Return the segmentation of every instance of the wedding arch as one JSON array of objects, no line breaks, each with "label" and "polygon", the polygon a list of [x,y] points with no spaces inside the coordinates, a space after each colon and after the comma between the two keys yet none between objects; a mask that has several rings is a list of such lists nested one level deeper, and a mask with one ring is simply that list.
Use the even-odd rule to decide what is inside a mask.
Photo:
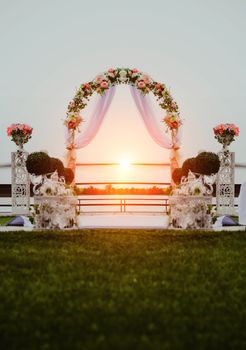
[{"label": "wedding arch", "polygon": [[[170,164],[171,170],[178,166],[177,157],[177,151],[180,147],[181,139],[180,127],[182,123],[177,103],[173,99],[168,89],[165,84],[154,81],[149,75],[142,72],[137,69],[123,68],[111,68],[107,71],[99,75],[92,81],[81,84],[73,99],[69,104],[67,110],[67,116],[64,123],[67,128],[66,140],[67,154],[67,164],[75,173],[76,161],[76,149],[80,149],[88,145],[95,137],[102,123],[114,96],[116,86],[120,84],[126,84],[130,86],[130,90],[140,115],[150,135],[155,142],[162,147],[170,150]],[[82,132],[80,132],[80,125],[84,120],[80,113],[86,106],[94,92],[101,96],[96,104],[88,123],[87,128]],[[164,132],[159,126],[154,116],[149,97],[150,91],[154,95],[161,108],[166,111],[166,115],[162,120],[166,127]]]}]

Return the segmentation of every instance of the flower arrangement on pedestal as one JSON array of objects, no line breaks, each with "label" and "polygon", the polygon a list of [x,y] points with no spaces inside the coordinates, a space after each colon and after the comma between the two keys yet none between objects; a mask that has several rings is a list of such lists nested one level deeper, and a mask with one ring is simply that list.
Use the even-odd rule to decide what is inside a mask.
[{"label": "flower arrangement on pedestal", "polygon": [[239,129],[235,124],[220,124],[213,129],[215,138],[223,145],[222,150],[218,153],[220,160],[220,169],[218,173],[216,187],[216,199],[217,215],[235,215],[234,201],[235,191],[235,184],[234,180],[235,168],[235,156],[234,152],[230,152],[228,148],[231,142],[235,141],[235,137],[239,136]]},{"label": "flower arrangement on pedestal", "polygon": [[74,195],[74,188],[70,186],[71,182],[73,181],[74,175],[70,168],[65,168],[61,160],[51,157],[46,152],[33,152],[27,157],[26,164],[27,169],[30,174],[33,185],[34,199],[34,206],[31,213],[33,217],[36,228],[41,229],[57,229],[72,228],[76,226],[77,220],[77,213],[76,209],[77,203],[77,196]]},{"label": "flower arrangement on pedestal", "polygon": [[224,146],[222,147],[225,148],[231,144],[231,142],[235,141],[235,137],[239,135],[239,128],[233,124],[227,124],[220,124],[213,128],[215,139],[217,139],[219,143],[220,143]]},{"label": "flower arrangement on pedestal", "polygon": [[182,179],[180,186],[174,189],[169,199],[170,207],[171,209],[170,220],[172,227],[177,228],[188,229],[192,229],[211,228],[211,214],[210,212],[212,204],[212,196],[213,188],[211,178],[203,176],[197,177],[190,170],[188,176],[188,177]]},{"label": "flower arrangement on pedestal", "polygon": [[207,152],[203,151],[205,152],[201,152],[195,157],[189,158],[184,161],[182,167],[180,168],[176,168],[172,174],[172,178],[175,184],[178,185],[181,183],[181,179],[183,178],[187,178],[187,177],[190,171],[198,176],[202,175],[209,176],[213,178],[215,174],[217,174],[219,170],[220,166],[220,160],[217,154],[212,152]]},{"label": "flower arrangement on pedestal", "polygon": [[16,145],[20,147],[20,149],[22,149],[24,144],[28,142],[32,135],[33,128],[26,124],[11,124],[7,129],[7,135],[10,136],[12,141],[16,143]]},{"label": "flower arrangement on pedestal", "polygon": [[213,185],[216,180],[216,175],[220,167],[220,161],[217,154],[210,152],[201,152],[196,157],[190,158],[184,161],[182,168],[176,168],[173,174],[174,182],[178,185],[172,190],[172,195],[169,200],[171,209],[171,222],[173,227],[186,229],[188,228],[193,229],[206,228],[210,227],[212,218],[210,213],[212,202]]},{"label": "flower arrangement on pedestal", "polygon": [[186,178],[182,178],[180,185],[174,188],[172,192],[173,195],[192,196],[209,196],[212,194],[213,190],[213,186],[212,186],[215,180],[215,178],[210,176],[200,175],[198,177],[193,173],[189,170],[188,176]]},{"label": "flower arrangement on pedestal", "polygon": [[77,197],[75,196],[72,188],[65,185],[65,180],[59,176],[56,170],[50,177],[44,176],[41,178],[39,182],[36,182],[33,188],[34,195],[34,206],[31,213],[33,217],[36,228],[41,229],[43,228],[48,229],[57,229],[72,228],[77,226],[77,212],[76,208],[77,202]]}]

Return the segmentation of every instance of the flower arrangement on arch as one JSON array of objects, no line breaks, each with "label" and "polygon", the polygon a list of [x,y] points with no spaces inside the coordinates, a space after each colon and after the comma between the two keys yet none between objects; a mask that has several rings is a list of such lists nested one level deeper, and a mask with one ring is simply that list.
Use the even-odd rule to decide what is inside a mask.
[{"label": "flower arrangement on arch", "polygon": [[224,124],[220,124],[213,128],[215,139],[224,146],[228,146],[234,141],[236,136],[239,136],[239,129],[235,124],[231,124],[228,123]]},{"label": "flower arrangement on arch", "polygon": [[73,99],[69,104],[67,110],[67,116],[65,124],[70,130],[77,130],[79,125],[75,123],[69,123],[71,120],[71,116],[85,108],[90,98],[95,91],[102,96],[108,88],[121,84],[129,84],[139,90],[141,94],[145,95],[152,92],[157,99],[161,108],[167,111],[169,117],[162,120],[167,125],[167,131],[177,130],[182,123],[180,117],[177,104],[173,99],[168,89],[165,84],[154,81],[149,75],[142,72],[135,68],[109,68],[105,73],[100,74],[92,81],[82,84],[77,91]]},{"label": "flower arrangement on arch", "polygon": [[182,125],[181,119],[176,115],[178,114],[171,113],[167,113],[167,114],[163,119],[162,121],[166,124],[167,128],[167,132],[169,128],[171,131],[176,130]]},{"label": "flower arrangement on arch", "polygon": [[64,123],[66,125],[69,130],[76,130],[76,128],[79,132],[79,126],[84,120],[79,114],[78,112],[73,112],[75,113],[70,113],[67,117]]},{"label": "flower arrangement on arch", "polygon": [[10,138],[11,136],[11,140],[16,143],[17,146],[23,147],[23,144],[27,143],[31,137],[32,135],[33,128],[26,124],[22,124],[16,123],[18,124],[11,124],[7,129],[7,134]]}]

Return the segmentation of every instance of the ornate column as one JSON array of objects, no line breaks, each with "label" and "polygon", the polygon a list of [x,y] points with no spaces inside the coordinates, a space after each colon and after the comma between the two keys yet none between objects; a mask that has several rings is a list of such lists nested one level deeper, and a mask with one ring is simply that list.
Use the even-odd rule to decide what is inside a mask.
[{"label": "ornate column", "polygon": [[29,154],[21,149],[11,153],[11,159],[12,181],[12,214],[21,214],[25,215],[29,214],[30,200],[30,182],[29,175],[27,171],[25,163],[28,155]]},{"label": "ornate column", "polygon": [[235,156],[234,152],[230,152],[226,147],[218,153],[219,158],[221,163],[219,171],[217,175],[216,188],[216,199],[217,215],[235,215],[234,200],[234,183],[235,161]]}]

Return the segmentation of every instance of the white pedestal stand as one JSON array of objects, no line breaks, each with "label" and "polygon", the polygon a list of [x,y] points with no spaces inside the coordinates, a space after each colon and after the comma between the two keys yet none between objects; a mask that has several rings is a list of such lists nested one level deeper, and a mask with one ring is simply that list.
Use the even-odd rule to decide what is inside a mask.
[{"label": "white pedestal stand", "polygon": [[219,171],[217,175],[216,188],[216,206],[218,215],[235,215],[234,200],[234,183],[235,161],[235,156],[234,152],[230,152],[226,148],[218,153],[219,158],[221,163]]},{"label": "white pedestal stand", "polygon": [[25,163],[28,155],[28,153],[22,150],[18,150],[17,152],[11,152],[11,159],[12,181],[12,214],[17,215],[29,215],[30,199],[30,184],[29,175],[27,171]]}]

